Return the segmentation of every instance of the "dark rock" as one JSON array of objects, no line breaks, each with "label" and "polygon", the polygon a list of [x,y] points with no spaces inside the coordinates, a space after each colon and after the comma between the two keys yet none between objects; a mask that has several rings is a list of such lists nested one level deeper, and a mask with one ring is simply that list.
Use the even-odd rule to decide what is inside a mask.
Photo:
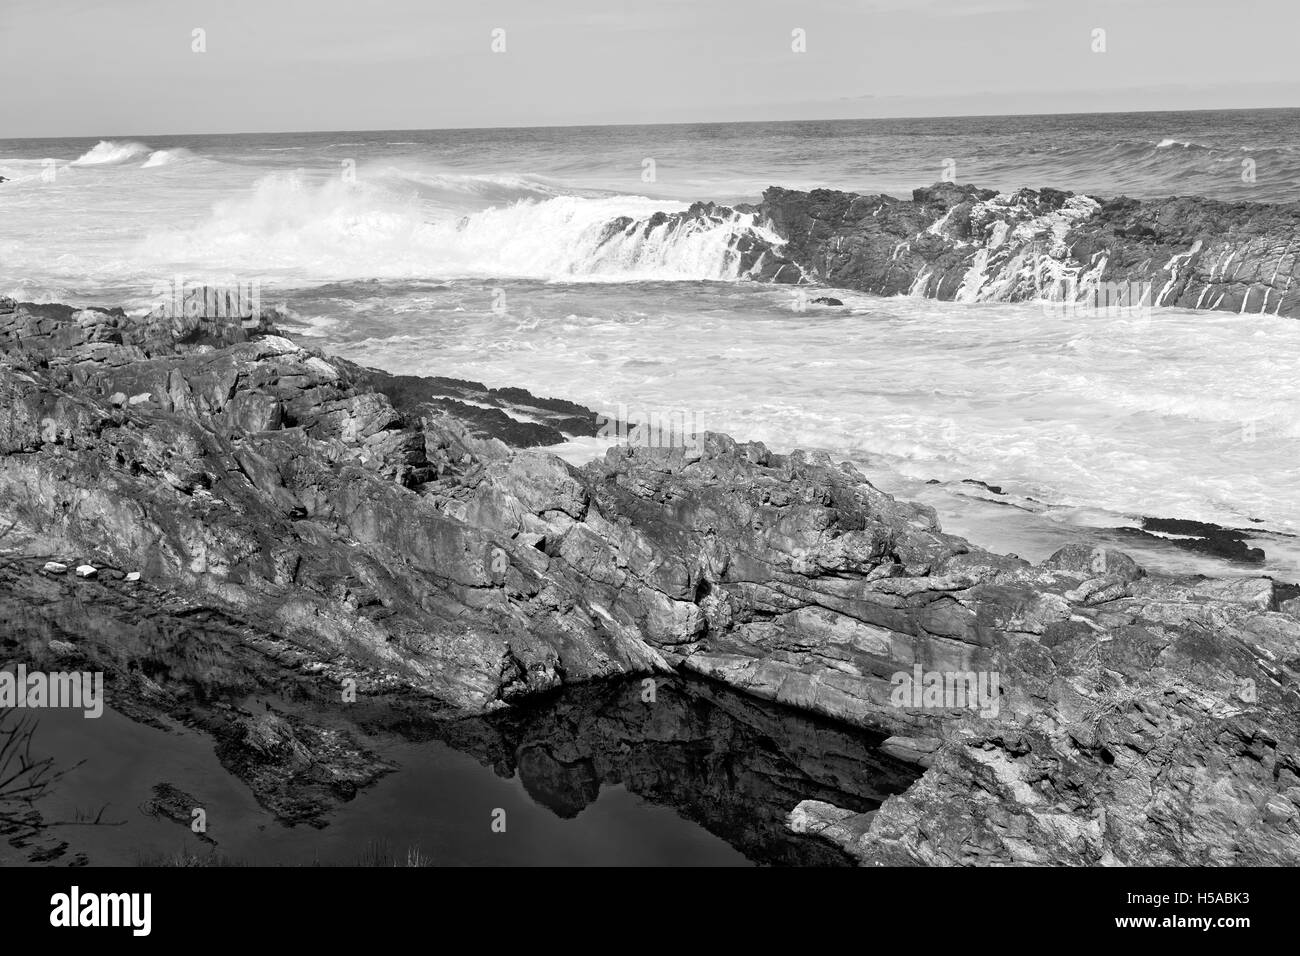
[{"label": "dark rock", "polygon": [[962,483],[981,487],[994,494],[1003,495],[1004,491],[1001,487],[989,484],[980,480],[967,478],[962,480]]},{"label": "dark rock", "polygon": [[354,367],[354,380],[381,393],[403,414],[416,416],[437,409],[449,411],[479,439],[497,438],[514,447],[534,447],[561,443],[568,437],[591,437],[597,433],[596,413],[582,406],[562,399],[540,398],[520,388],[491,389],[481,383],[442,377],[397,376],[378,370]]},{"label": "dark rock", "polygon": [[[777,244],[756,234],[743,234],[734,242],[742,277],[775,282],[810,281],[885,295],[912,293],[945,300],[1014,301],[1048,299],[1073,308],[1142,308],[1159,305],[1300,317],[1300,252],[1294,240],[1300,232],[1300,206],[1220,201],[1188,197],[1141,201],[1126,198],[1100,199],[1049,188],[1001,193],[968,185],[941,183],[914,190],[911,201],[821,189],[806,192],[770,187],[753,211],[785,242]],[[667,217],[680,224],[718,222],[737,209],[698,204],[689,211]]]},{"label": "dark rock", "polygon": [[[162,817],[184,826],[192,830],[194,818],[194,810],[203,808],[204,804],[195,797],[165,782],[154,785],[152,789],[153,796],[139,807],[142,814],[156,818]],[[195,832],[198,839],[209,844],[216,845],[216,841],[205,832]]]},{"label": "dark rock", "polygon": [[818,304],[830,306],[843,306],[844,303],[840,299],[832,297],[820,297],[810,300],[814,304]]},{"label": "dark rock", "polygon": [[[1250,533],[1193,520],[1143,517],[1141,530],[1129,527],[1113,529],[1115,533],[1126,537],[1154,539],[1163,544],[1180,549],[1214,556],[1246,564],[1262,564],[1267,556],[1262,549],[1249,546],[1245,539]],[[1178,537],[1164,537],[1171,534]]]}]

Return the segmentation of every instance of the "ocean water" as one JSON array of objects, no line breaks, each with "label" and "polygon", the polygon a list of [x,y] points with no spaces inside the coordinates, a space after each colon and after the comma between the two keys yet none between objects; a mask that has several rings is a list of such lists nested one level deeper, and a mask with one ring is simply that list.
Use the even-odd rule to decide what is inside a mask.
[{"label": "ocean water", "polygon": [[[1078,538],[1126,546],[1150,566],[1229,573],[1247,571],[1118,534],[1144,516],[1201,520],[1249,530],[1268,554],[1266,572],[1300,578],[1300,375],[1300,323],[1277,317],[1158,309],[1150,316],[1061,316],[1032,303],[949,303],[830,290],[847,308],[797,311],[791,290],[746,281],[725,252],[734,233],[763,227],[743,214],[714,228],[603,243],[603,227],[619,215],[640,219],[699,200],[754,201],[768,185],[900,194],[939,180],[950,160],[959,181],[1004,189],[1045,186],[1141,198],[1183,194],[1265,202],[1300,201],[1300,110],[504,130],[421,131],[0,141],[0,256],[0,295],[147,309],[173,281],[257,282],[263,303],[284,307],[296,332],[325,348],[394,371],[458,376],[580,401],[595,408],[665,415],[786,450],[806,446],[855,460],[882,488],[935,505],[947,528],[987,546],[1037,559]],[[598,442],[575,442],[559,450],[575,462],[601,452]],[[962,479],[979,479],[1003,490],[996,495]]]}]

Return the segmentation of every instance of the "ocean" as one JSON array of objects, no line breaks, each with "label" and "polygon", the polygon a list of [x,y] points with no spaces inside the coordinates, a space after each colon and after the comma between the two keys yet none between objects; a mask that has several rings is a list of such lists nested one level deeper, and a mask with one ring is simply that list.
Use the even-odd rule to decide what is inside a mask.
[{"label": "ocean", "polygon": [[[395,372],[448,375],[578,401],[595,409],[669,415],[785,451],[813,447],[856,462],[883,489],[936,506],[945,527],[985,546],[1037,560],[1080,538],[1124,547],[1150,567],[1223,573],[1260,572],[1124,535],[1146,516],[1189,519],[1244,529],[1269,555],[1262,570],[1294,581],[1299,576],[1300,323],[1284,318],[1161,308],[1149,316],[1061,316],[1035,303],[951,303],[820,288],[846,307],[798,309],[792,289],[746,281],[726,249],[736,233],[765,227],[744,213],[709,229],[607,242],[607,223],[684,209],[691,201],[754,202],[768,185],[907,195],[944,177],[1000,189],[1049,186],[1104,196],[1194,195],[1267,203],[1300,202],[1300,110],[524,129],[353,132],[0,140],[0,264],[0,296],[148,310],[162,285],[183,281],[256,283],[263,304],[283,308],[290,331],[329,351]],[[576,463],[603,451],[601,441],[585,439],[556,449]]]}]

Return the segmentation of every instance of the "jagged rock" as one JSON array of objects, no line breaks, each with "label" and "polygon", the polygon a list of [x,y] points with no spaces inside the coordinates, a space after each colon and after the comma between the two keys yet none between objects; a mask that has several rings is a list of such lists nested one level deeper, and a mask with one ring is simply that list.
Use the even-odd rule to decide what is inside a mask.
[{"label": "jagged rock", "polygon": [[95,577],[98,573],[97,569],[90,565],[84,564],[79,566],[74,570],[78,578],[90,578]]},{"label": "jagged rock", "polygon": [[[766,282],[814,282],[886,295],[906,293],[967,302],[1048,300],[1060,308],[1097,309],[1169,306],[1300,317],[1300,246],[1300,207],[1289,205],[1218,201],[1191,197],[1145,200],[1096,198],[1053,189],[1021,189],[1010,194],[947,182],[915,190],[910,200],[821,189],[806,192],[771,186],[760,204],[735,209],[754,214],[765,229],[736,241],[742,276]],[[695,222],[719,221],[733,211],[700,204],[674,216],[682,228]]]},{"label": "jagged rock", "polygon": [[[1297,863],[1300,829],[1282,801],[1299,785],[1300,620],[1280,608],[1296,594],[1264,578],[1221,581],[1146,573],[1122,552],[1067,546],[1039,565],[987,552],[941,530],[933,509],[898,501],[824,454],[781,453],[710,432],[693,448],[618,447],[580,470],[540,451],[509,447],[515,432],[461,419],[434,400],[445,385],[431,378],[400,382],[306,349],[278,335],[270,318],[226,328],[211,321],[177,327],[105,311],[21,306],[0,329],[0,503],[26,532],[111,566],[140,567],[154,587],[183,590],[191,600],[333,662],[354,662],[468,713],[490,712],[565,683],[682,667],[761,697],[891,735],[892,751],[928,768],[916,783],[875,810],[804,806],[796,820],[866,863]],[[289,815],[318,813],[320,796],[295,810],[291,781],[343,796],[383,771],[370,761],[356,778],[312,769],[340,744],[326,732],[278,715],[242,714],[222,726],[225,759]],[[894,678],[918,666],[929,672],[998,674],[997,689],[986,710],[897,699]],[[542,753],[528,763],[533,784],[559,807],[577,807],[593,782]],[[908,206],[917,218],[991,201],[970,189],[937,189]],[[1054,211],[1071,209],[1071,196],[1039,193],[1032,202]],[[120,408],[107,395],[151,393],[153,401]],[[839,209],[861,201],[813,193],[818,204]],[[553,414],[586,419],[578,409],[552,408]]]}]

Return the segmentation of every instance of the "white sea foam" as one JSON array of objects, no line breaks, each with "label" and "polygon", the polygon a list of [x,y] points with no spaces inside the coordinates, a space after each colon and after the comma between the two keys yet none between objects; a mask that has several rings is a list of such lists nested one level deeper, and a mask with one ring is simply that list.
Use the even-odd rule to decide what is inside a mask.
[{"label": "white sea foam", "polygon": [[132,141],[122,142],[103,140],[70,164],[79,167],[119,164],[149,151],[149,147],[142,143]]},{"label": "white sea foam", "polygon": [[[488,292],[475,284],[426,297],[417,311],[387,320],[371,312],[364,321],[376,334],[354,349],[364,364],[428,374],[439,366],[427,355],[455,356],[457,374],[493,385],[518,384],[538,394],[561,394],[596,408],[620,403],[679,409],[697,415],[702,427],[768,442],[775,450],[818,446],[909,482],[977,478],[1002,486],[1006,496],[994,496],[1004,514],[1089,509],[1108,527],[1124,524],[1123,514],[1191,518],[1227,525],[1300,532],[1300,499],[1287,493],[1300,447],[1300,393],[1290,357],[1300,346],[1300,322],[1251,315],[1261,348],[1245,347],[1241,317],[1158,308],[1152,317],[1046,315],[1035,303],[954,303],[904,297],[886,299],[832,289],[846,304],[842,318],[823,319],[790,310],[787,291],[746,287],[655,286],[651,293],[621,287],[589,287],[549,306],[537,287],[506,286],[508,311],[492,314]],[[580,313],[567,305],[575,294],[584,296]],[[386,320],[396,333],[391,339],[377,330]]]},{"label": "white sea foam", "polygon": [[[312,184],[295,175],[277,174],[263,178],[247,195],[218,203],[209,218],[193,228],[154,231],[135,252],[144,260],[221,262],[225,268],[245,271],[284,270],[301,279],[448,276],[495,276],[602,281],[661,279],[740,279],[740,258],[732,249],[737,238],[747,233],[766,235],[752,214],[735,214],[722,221],[670,219],[651,225],[653,213],[682,211],[685,205],[626,195],[600,199],[569,196],[522,200],[461,216],[449,216],[414,202],[397,190],[333,179]],[[615,229],[611,224],[622,216],[628,221]]]},{"label": "white sea foam", "polygon": [[[1008,227],[992,207],[987,231],[972,238],[989,253],[962,288],[970,304],[833,292],[847,307],[794,313],[789,289],[741,283],[733,241],[762,228],[749,217],[650,226],[651,215],[687,208],[679,199],[755,199],[764,186],[809,184],[901,195],[933,178],[932,153],[897,137],[879,148],[883,169],[861,162],[874,130],[809,143],[787,129],[726,150],[714,139],[656,131],[653,149],[629,133],[530,133],[438,134],[384,148],[382,137],[355,153],[287,137],[202,146],[199,156],[120,140],[89,149],[76,166],[43,163],[44,143],[0,147],[4,228],[0,230],[0,292],[25,299],[147,306],[151,283],[174,274],[260,276],[270,304],[287,301],[323,346],[396,370],[451,374],[597,404],[625,402],[697,411],[703,426],[768,441],[776,448],[816,445],[864,459],[924,492],[970,476],[1003,486],[1008,496],[991,505],[963,492],[956,507],[987,513],[989,529],[1036,518],[1020,508],[1029,498],[1095,513],[1110,527],[1125,513],[1152,514],[1300,531],[1293,463],[1300,458],[1300,398],[1292,358],[1300,348],[1300,323],[1273,317],[1279,297],[1251,296],[1244,315],[1157,308],[1149,319],[1103,314],[1079,317],[1005,299],[1066,278],[1057,260],[1026,251],[1059,243],[1086,202]],[[1240,180],[1215,164],[1240,162],[1239,144],[1294,140],[1294,129],[1207,130],[1190,121],[1176,125],[1183,140],[1155,150],[1167,129],[1106,130],[1038,153],[1003,148],[981,128],[965,141],[988,146],[969,180],[1001,188],[1047,183],[1095,195],[1196,193],[1239,199]],[[1279,146],[1256,198],[1277,202],[1297,198],[1296,158]],[[662,156],[658,183],[641,183],[641,156]],[[1229,284],[1242,263],[1226,259],[1213,267]],[[340,159],[356,158],[356,183],[342,181]],[[505,289],[502,313],[493,310],[496,286]],[[1180,148],[1182,141],[1220,144],[1210,149]],[[931,275],[914,290],[934,292]]]},{"label": "white sea foam", "polygon": [[164,166],[192,158],[194,154],[185,148],[178,147],[153,151],[147,160],[142,164],[142,168],[151,168]]}]

